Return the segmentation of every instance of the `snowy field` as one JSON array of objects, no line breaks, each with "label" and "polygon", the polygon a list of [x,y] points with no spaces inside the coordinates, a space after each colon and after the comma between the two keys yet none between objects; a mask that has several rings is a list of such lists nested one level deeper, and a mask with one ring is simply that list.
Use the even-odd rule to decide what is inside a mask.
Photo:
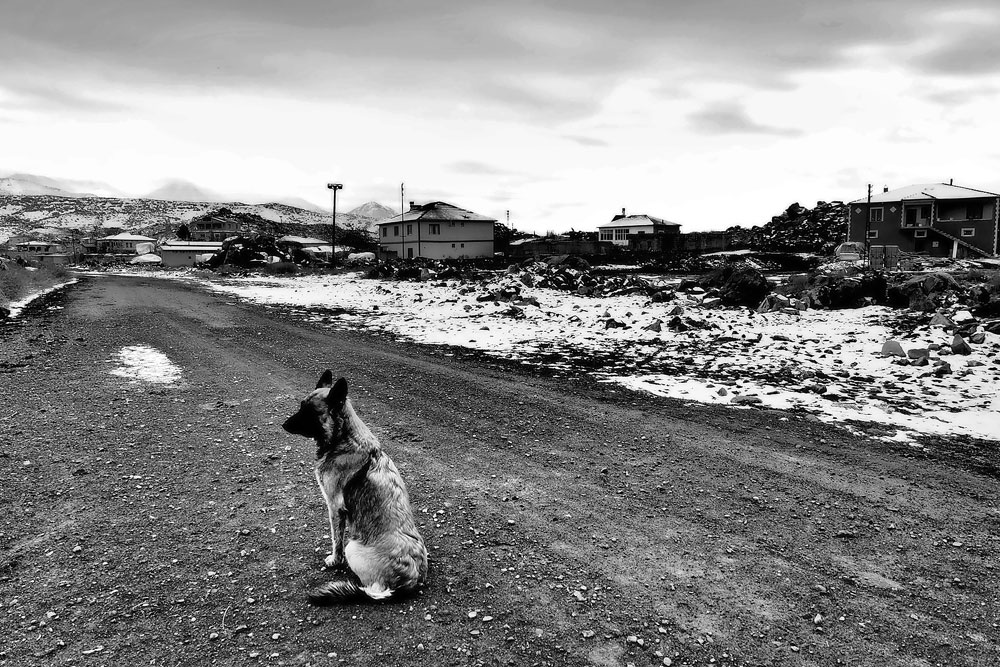
[{"label": "snowy field", "polygon": [[[882,437],[908,441],[915,435],[966,435],[990,440],[1000,438],[1000,336],[988,333],[969,355],[951,354],[952,335],[941,327],[915,326],[913,313],[875,307],[854,310],[756,314],[744,309],[706,309],[695,296],[657,304],[640,294],[595,299],[547,289],[520,287],[522,300],[513,304],[476,298],[517,282],[508,276],[486,284],[375,281],[347,274],[338,276],[244,278],[204,281],[209,288],[263,305],[288,309],[305,319],[334,327],[373,329],[415,342],[471,348],[496,357],[546,366],[561,374],[587,372],[604,381],[663,396],[746,409],[753,405],[810,414],[851,429],[850,420],[876,426]],[[882,355],[883,344],[894,338],[906,351],[930,348],[930,365],[916,366],[901,358]],[[935,361],[946,360],[952,372],[934,374]],[[672,319],[685,330],[667,328]],[[190,275],[183,279],[203,281]]]}]

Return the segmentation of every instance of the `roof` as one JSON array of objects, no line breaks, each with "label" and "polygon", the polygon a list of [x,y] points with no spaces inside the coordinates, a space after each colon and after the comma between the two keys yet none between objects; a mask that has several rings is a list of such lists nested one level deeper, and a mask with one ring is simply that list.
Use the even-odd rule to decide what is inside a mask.
[{"label": "roof", "polygon": [[54,241],[36,240],[29,241],[25,241],[19,242],[14,244],[14,246],[31,245],[46,245],[44,246],[58,245],[58,242]]},{"label": "roof", "polygon": [[189,251],[216,251],[222,248],[222,242],[188,241],[172,241],[160,245],[160,252],[168,252],[173,251],[178,252]]},{"label": "roof", "polygon": [[474,213],[445,202],[436,201],[418,205],[414,204],[407,212],[376,222],[378,226],[389,224],[418,220],[427,221],[455,221],[496,222],[496,219]]},{"label": "roof", "polygon": [[105,237],[101,240],[107,241],[110,240],[133,241],[144,241],[151,242],[155,240],[155,239],[149,237],[127,233],[122,233]]},{"label": "roof", "polygon": [[681,227],[680,223],[676,223],[652,216],[644,214],[635,214],[626,216],[616,215],[611,222],[598,226],[598,229],[618,227],[635,226],[646,226],[650,225],[657,226]]},{"label": "roof", "polygon": [[304,237],[291,235],[287,235],[275,240],[279,243],[293,243],[305,246],[329,245],[330,242],[311,237]]},{"label": "roof", "polygon": [[[996,193],[944,183],[930,183],[913,185],[873,194],[871,199],[871,203],[884,203],[911,200],[942,200],[969,199],[1000,196]],[[849,202],[853,204],[863,204],[869,200],[865,197]]]}]

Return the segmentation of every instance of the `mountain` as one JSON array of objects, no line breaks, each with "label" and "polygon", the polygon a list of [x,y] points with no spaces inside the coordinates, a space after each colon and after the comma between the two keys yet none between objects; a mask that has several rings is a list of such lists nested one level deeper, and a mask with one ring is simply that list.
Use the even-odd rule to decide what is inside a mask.
[{"label": "mountain", "polygon": [[121,197],[126,196],[125,192],[113,186],[100,181],[53,178],[32,174],[17,173],[10,176],[12,178],[35,183],[44,186],[64,191],[73,196],[88,196]]},{"label": "mountain", "polygon": [[59,197],[69,197],[80,196],[74,193],[66,191],[58,187],[47,185],[25,177],[27,175],[16,174],[14,175],[0,179],[0,196],[7,195],[24,196],[41,195]]},{"label": "mountain", "polygon": [[328,213],[330,209],[325,209],[312,202],[300,197],[284,197],[275,201],[275,203],[318,213]]},{"label": "mountain", "polygon": [[347,213],[360,218],[366,218],[377,221],[396,215],[396,211],[386,206],[374,201],[370,201],[355,208]]},{"label": "mountain", "polygon": [[158,200],[188,202],[220,202],[224,199],[217,194],[201,188],[193,183],[183,180],[175,179],[167,182],[158,188],[146,194],[143,198]]}]

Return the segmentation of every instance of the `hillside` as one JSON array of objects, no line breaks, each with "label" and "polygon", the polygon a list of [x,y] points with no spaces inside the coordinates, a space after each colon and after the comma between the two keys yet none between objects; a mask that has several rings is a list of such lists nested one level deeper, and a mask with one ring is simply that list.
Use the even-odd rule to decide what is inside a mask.
[{"label": "hillside", "polygon": [[[127,231],[158,237],[172,237],[181,223],[224,206],[236,213],[255,215],[272,223],[285,223],[297,226],[301,230],[314,225],[329,225],[331,216],[279,203],[256,204],[191,202],[133,198],[82,197],[43,195],[0,195],[0,239],[22,234],[60,238],[74,232],[88,235],[100,227],[118,226]],[[337,224],[348,228],[366,227],[368,220],[348,214],[337,214]]]},{"label": "hillside", "polygon": [[726,230],[730,248],[747,248],[763,252],[806,252],[818,254],[831,254],[837,245],[846,240],[847,229],[846,222],[847,207],[842,201],[829,202],[818,202],[815,208],[809,209],[794,203],[779,215],[772,217],[771,221],[761,226],[745,227],[732,227]]}]

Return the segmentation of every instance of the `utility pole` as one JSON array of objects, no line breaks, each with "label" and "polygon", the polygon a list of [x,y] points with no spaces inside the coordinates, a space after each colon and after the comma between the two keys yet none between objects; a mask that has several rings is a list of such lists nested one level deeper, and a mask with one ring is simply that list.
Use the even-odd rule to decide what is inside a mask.
[{"label": "utility pole", "polygon": [[406,233],[404,221],[405,210],[404,207],[404,203],[405,183],[401,183],[401,200],[400,198],[401,206],[401,212],[400,227],[402,236],[401,239],[400,260],[405,258],[405,237]]},{"label": "utility pole", "polygon": [[871,214],[872,185],[868,183],[867,196],[866,221],[865,228],[865,258],[864,262],[869,268],[871,264],[870,247]]},{"label": "utility pole", "polygon": [[333,193],[332,223],[331,240],[331,247],[330,266],[334,267],[336,263],[336,259],[335,255],[336,249],[336,213],[337,191],[343,188],[343,185],[339,183],[328,183],[327,186]]}]

